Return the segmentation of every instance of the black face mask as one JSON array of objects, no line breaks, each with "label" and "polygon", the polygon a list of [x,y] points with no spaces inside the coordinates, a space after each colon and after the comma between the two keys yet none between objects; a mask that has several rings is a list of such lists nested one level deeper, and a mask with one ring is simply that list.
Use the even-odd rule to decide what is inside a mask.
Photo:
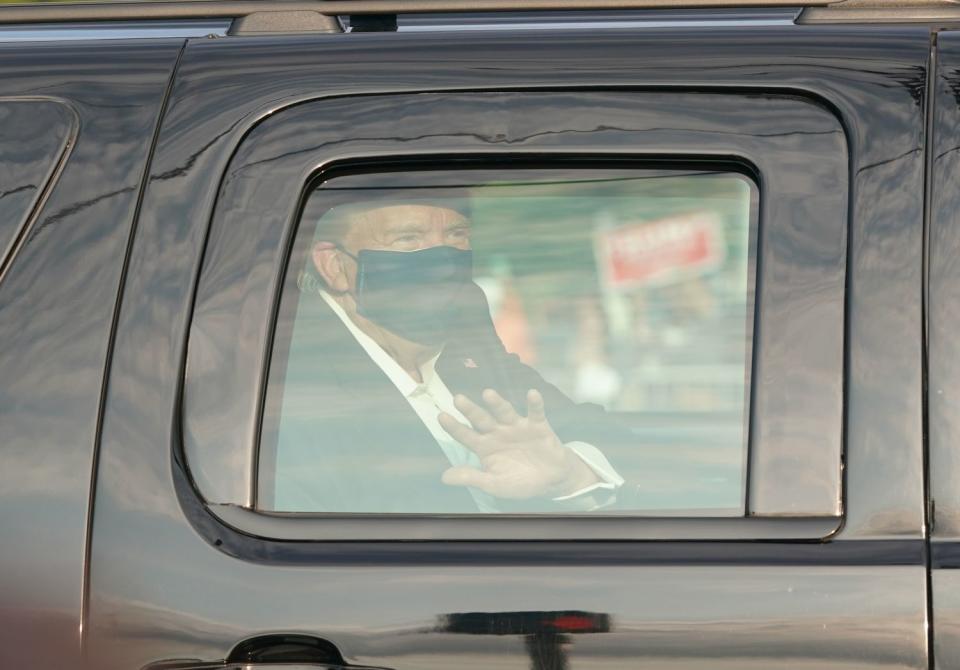
[{"label": "black face mask", "polygon": [[358,266],[356,292],[357,309],[360,315],[404,338],[424,345],[435,345],[443,342],[460,314],[460,300],[467,285],[472,282],[472,251],[446,246],[438,246],[416,251],[360,250],[357,257],[345,252],[356,260]]}]

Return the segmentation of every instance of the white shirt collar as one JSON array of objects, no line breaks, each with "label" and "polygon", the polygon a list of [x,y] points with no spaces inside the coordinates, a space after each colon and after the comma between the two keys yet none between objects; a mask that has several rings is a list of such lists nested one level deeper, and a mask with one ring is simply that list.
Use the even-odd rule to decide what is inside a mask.
[{"label": "white shirt collar", "polygon": [[425,387],[429,387],[436,378],[435,364],[440,352],[422,364],[419,368],[423,383],[418,383],[372,338],[357,326],[339,303],[326,291],[318,290],[320,295],[370,357],[383,371],[405,397],[409,397]]}]

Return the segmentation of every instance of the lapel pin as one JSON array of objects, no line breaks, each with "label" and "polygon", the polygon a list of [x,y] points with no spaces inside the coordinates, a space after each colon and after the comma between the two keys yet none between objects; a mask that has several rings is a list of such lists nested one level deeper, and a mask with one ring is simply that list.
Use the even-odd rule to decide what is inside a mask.
[{"label": "lapel pin", "polygon": [[478,366],[476,362],[471,358],[464,358],[463,363],[464,367],[469,368],[478,368]]}]

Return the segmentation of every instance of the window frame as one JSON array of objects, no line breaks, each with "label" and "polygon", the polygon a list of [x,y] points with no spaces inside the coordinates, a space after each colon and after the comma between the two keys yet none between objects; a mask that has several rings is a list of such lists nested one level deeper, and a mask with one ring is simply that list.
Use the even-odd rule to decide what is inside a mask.
[{"label": "window frame", "polygon": [[[73,104],[60,98],[43,96],[12,96],[0,98],[0,106],[8,105],[31,108],[31,122],[35,128],[42,128],[50,145],[37,147],[31,144],[29,152],[31,158],[38,162],[33,173],[20,176],[34,182],[20,185],[32,190],[32,194],[15,217],[7,235],[0,235],[0,282],[26,240],[42,205],[56,183],[76,143],[80,127],[80,117]],[[21,128],[21,124],[12,124],[13,128]],[[7,195],[0,191],[0,197]]]},{"label": "window frame", "polygon": [[[503,145],[497,136],[480,137],[481,147],[451,147],[451,140],[422,139],[415,149],[403,135],[364,142],[354,150],[316,148],[288,159],[288,174],[296,174],[300,197],[294,207],[277,214],[267,238],[243,242],[247,251],[261,249],[261,263],[246,268],[258,284],[253,299],[250,286],[226,290],[225,279],[238,277],[238,258],[226,248],[228,221],[238,217],[252,227],[251,215],[231,199],[230,188],[256,168],[258,147],[282,157],[281,145],[291,147],[300,140],[276,119],[292,113],[288,109],[255,126],[235,153],[221,187],[205,255],[188,346],[188,364],[182,401],[183,429],[182,458],[208,510],[227,525],[259,537],[295,540],[517,539],[819,539],[837,531],[842,520],[841,455],[842,448],[843,310],[846,257],[848,179],[846,135],[834,114],[817,102],[786,94],[772,98],[803,113],[783,121],[765,113],[762,126],[781,125],[807,137],[810,152],[823,152],[825,143],[832,149],[817,167],[827,166],[803,183],[829,188],[812,231],[801,230],[800,243],[816,241],[816,232],[831,231],[833,242],[817,260],[829,270],[828,307],[839,311],[830,327],[839,336],[826,359],[841,362],[832,369],[821,360],[815,376],[835,374],[828,383],[835,403],[821,423],[834,426],[833,434],[809,441],[812,452],[803,460],[834,464],[825,478],[835,493],[794,504],[789,497],[798,489],[786,473],[796,461],[775,452],[772,458],[758,458],[754,437],[762,432],[769,439],[770,410],[754,396],[750,399],[747,516],[738,518],[625,515],[400,515],[272,513],[253,510],[256,463],[254,441],[259,439],[263,394],[272,342],[273,318],[222,327],[231,316],[266,307],[275,316],[290,250],[308,184],[346,165],[372,165],[399,162],[532,159],[587,162],[632,161],[645,170],[682,165],[741,165],[753,177],[760,194],[755,287],[753,381],[763,363],[764,296],[771,288],[762,281],[769,212],[782,210],[792,194],[771,193],[771,164],[797,162],[796,149],[785,150],[767,133],[751,130],[757,119],[757,109],[729,118],[737,132],[681,127],[607,131],[601,128],[587,133],[600,140],[531,147]],[[198,379],[192,374],[224,360],[214,335],[232,330],[250,343],[240,360],[254,360],[259,382],[255,396],[225,412],[210,411],[208,391],[225,383]],[[204,436],[225,428],[228,415],[248,434],[235,448],[221,448],[208,463],[221,464],[248,451],[246,493],[230,496],[205,487],[187,454],[203,443]],[[708,96],[732,110],[745,102],[741,93],[644,93],[619,91],[603,95],[617,98],[617,111],[624,114],[640,95],[659,102],[657,113],[670,114],[670,97]],[[303,113],[305,105],[331,106],[332,100],[299,104],[301,121],[320,117]],[[436,94],[434,105],[442,113],[445,100],[462,94]],[[779,299],[801,298],[788,287],[779,286]],[[540,103],[548,110],[558,93],[542,94]],[[814,129],[795,130],[800,119],[808,120]],[[470,118],[451,121],[466,132]],[[779,352],[774,370],[784,370],[783,352]],[[260,408],[252,418],[242,409],[252,405]],[[803,384],[787,390],[803,397]],[[797,260],[780,258],[778,263],[797,265]],[[779,304],[777,312],[789,311],[791,304]],[[798,423],[811,427],[809,414]],[[198,335],[209,340],[198,347]],[[813,261],[803,271],[817,270]],[[466,94],[493,97],[497,93]],[[645,145],[636,139],[656,139]],[[212,318],[222,322],[211,329]]]},{"label": "window frame", "polygon": [[[612,511],[607,516],[642,518],[670,517],[721,518],[738,518],[745,515],[749,482],[751,368],[756,307],[756,257],[759,222],[759,188],[751,166],[741,163],[674,164],[651,167],[631,161],[610,160],[598,162],[578,158],[562,159],[558,157],[547,164],[535,159],[506,161],[485,159],[452,161],[450,156],[436,163],[418,162],[414,168],[403,162],[370,165],[336,164],[309,179],[300,197],[301,206],[297,226],[291,238],[282,293],[272,313],[271,349],[267,381],[262,388],[260,427],[255,443],[254,489],[251,500],[252,509],[275,514],[279,511],[261,508],[259,503],[265,489],[262,479],[264,434],[267,417],[279,411],[280,396],[271,397],[268,391],[272,380],[281,384],[286,372],[275,369],[276,362],[286,364],[291,333],[285,332],[278,338],[280,315],[285,313],[288,319],[296,310],[295,301],[282,305],[283,300],[298,292],[295,272],[291,271],[288,263],[298,263],[304,252],[303,218],[308,212],[315,216],[319,210],[314,202],[326,185],[361,175],[374,174],[381,176],[410,172],[417,174],[439,172],[470,175],[496,173],[508,182],[515,173],[549,176],[553,172],[585,177],[592,173],[635,173],[645,178],[678,178],[723,179],[740,178],[749,188],[746,257],[746,283],[744,331],[746,338],[741,344],[745,350],[742,386],[743,408],[740,420],[742,458],[739,486],[739,503],[738,507],[713,507],[639,508],[634,510]],[[279,427],[270,421],[271,433]],[[604,512],[599,511],[589,516],[603,516]]]}]

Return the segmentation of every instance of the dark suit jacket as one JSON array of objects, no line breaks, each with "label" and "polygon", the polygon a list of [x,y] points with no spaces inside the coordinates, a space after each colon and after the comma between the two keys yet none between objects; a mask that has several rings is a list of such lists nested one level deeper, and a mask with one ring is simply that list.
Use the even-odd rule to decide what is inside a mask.
[{"label": "dark suit jacket", "polygon": [[[279,325],[260,457],[261,507],[283,511],[341,512],[464,513],[479,511],[466,488],[445,486],[439,479],[450,464],[442,450],[401,393],[317,294],[303,293],[300,297],[294,324]],[[493,328],[485,298],[478,287],[471,287],[469,298],[462,303],[461,317],[436,363],[437,373],[452,393],[462,393],[479,402],[481,391],[492,387],[524,413],[527,389],[536,388],[544,395],[547,418],[562,441],[586,441],[604,450],[604,445],[622,444],[627,434],[609,418],[599,405],[576,404],[514,355],[507,353]],[[289,355],[285,361],[282,356],[285,332],[289,333]],[[528,501],[530,511],[543,510],[545,501]],[[525,505],[514,502],[509,505],[511,511],[524,511]]]}]

